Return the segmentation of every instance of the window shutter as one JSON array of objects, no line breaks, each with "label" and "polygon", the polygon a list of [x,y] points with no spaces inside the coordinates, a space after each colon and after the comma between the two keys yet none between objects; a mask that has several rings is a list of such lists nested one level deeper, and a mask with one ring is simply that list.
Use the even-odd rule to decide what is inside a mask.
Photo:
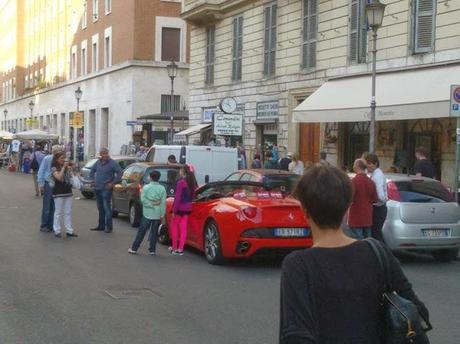
[{"label": "window shutter", "polygon": [[270,48],[271,46],[270,55],[270,75],[274,75],[275,74],[276,62],[275,64],[276,59],[276,55],[277,33],[276,27],[277,23],[277,6],[276,4],[271,6],[271,19]]},{"label": "window shutter", "polygon": [[414,52],[419,53],[425,52],[429,52],[433,50],[435,30],[435,8],[436,4],[435,0],[417,0],[415,4],[415,29]]},{"label": "window shutter", "polygon": [[207,30],[207,37],[206,60],[206,84],[213,84],[214,80],[214,72],[215,50],[215,27],[209,27]]},{"label": "window shutter", "polygon": [[350,41],[349,56],[350,62],[354,63],[358,63],[359,41],[359,0],[351,0],[350,27]]},{"label": "window shutter", "polygon": [[237,53],[238,59],[237,68],[238,66],[237,72],[238,70],[237,76],[237,80],[241,80],[242,78],[242,66],[243,46],[243,17],[239,17],[238,24],[238,41],[237,39],[238,46]]},{"label": "window shutter", "polygon": [[264,74],[268,76],[273,75],[275,72],[276,45],[277,39],[276,35],[277,13],[277,4],[273,4],[264,8],[264,15],[265,19],[264,28]]},{"label": "window shutter", "polygon": [[265,26],[264,31],[264,74],[267,75],[269,74],[269,61],[270,41],[270,7],[266,7],[264,10],[265,23],[264,26]]},{"label": "window shutter", "polygon": [[316,65],[316,50],[317,28],[317,0],[304,0],[304,11],[303,34],[303,49],[302,64],[303,68],[314,68]]},{"label": "window shutter", "polygon": [[232,76],[232,80],[241,80],[242,72],[242,47],[243,17],[238,17],[233,19],[233,53]]}]

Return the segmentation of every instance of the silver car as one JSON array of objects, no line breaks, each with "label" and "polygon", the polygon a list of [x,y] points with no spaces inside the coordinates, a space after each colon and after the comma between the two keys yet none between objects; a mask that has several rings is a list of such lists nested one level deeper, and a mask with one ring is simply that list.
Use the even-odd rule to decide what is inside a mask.
[{"label": "silver car", "polygon": [[383,236],[386,244],[393,250],[413,250],[428,251],[437,260],[447,262],[457,258],[460,245],[460,209],[449,190],[438,181],[426,178],[396,174],[386,174],[389,201],[387,202],[388,214],[383,229]]}]

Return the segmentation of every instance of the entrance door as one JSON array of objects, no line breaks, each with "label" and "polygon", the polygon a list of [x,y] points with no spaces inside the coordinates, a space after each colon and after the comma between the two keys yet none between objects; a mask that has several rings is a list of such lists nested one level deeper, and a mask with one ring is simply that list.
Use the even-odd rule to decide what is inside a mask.
[{"label": "entrance door", "polygon": [[368,152],[369,148],[369,130],[370,122],[356,122],[354,123],[347,123],[346,128],[346,135],[344,156],[345,158],[345,166],[348,170],[352,171],[353,164],[355,160],[361,157],[363,153]]},{"label": "entrance door", "polygon": [[320,123],[299,123],[299,153],[301,161],[309,161],[315,163],[319,161],[320,141]]}]

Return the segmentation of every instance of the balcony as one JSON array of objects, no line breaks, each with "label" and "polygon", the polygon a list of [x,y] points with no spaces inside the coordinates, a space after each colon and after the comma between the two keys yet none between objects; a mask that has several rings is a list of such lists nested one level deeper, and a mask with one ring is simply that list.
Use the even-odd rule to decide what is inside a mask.
[{"label": "balcony", "polygon": [[255,0],[185,0],[181,17],[188,22],[197,26],[202,26],[214,23],[224,18],[225,14],[231,11],[242,7],[248,4],[257,1]]}]

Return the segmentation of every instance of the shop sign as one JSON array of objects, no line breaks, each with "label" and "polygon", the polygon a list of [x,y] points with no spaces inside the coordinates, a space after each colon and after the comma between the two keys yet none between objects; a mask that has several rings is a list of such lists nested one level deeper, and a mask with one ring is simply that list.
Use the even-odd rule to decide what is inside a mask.
[{"label": "shop sign", "polygon": [[277,120],[279,117],[279,102],[277,101],[266,101],[262,102],[258,102],[257,105],[257,111],[256,116],[257,120]]},{"label": "shop sign", "polygon": [[242,136],[243,128],[243,116],[236,114],[230,114],[216,113],[214,116],[214,135],[227,136]]},{"label": "shop sign", "polygon": [[460,85],[451,85],[450,100],[450,116],[453,117],[460,117]]},{"label": "shop sign", "polygon": [[82,128],[83,126],[83,116],[81,112],[75,112],[70,120],[70,126],[71,126],[75,128]]},{"label": "shop sign", "polygon": [[216,107],[211,107],[209,108],[203,108],[202,111],[202,122],[205,123],[212,123],[214,114],[216,113]]}]

